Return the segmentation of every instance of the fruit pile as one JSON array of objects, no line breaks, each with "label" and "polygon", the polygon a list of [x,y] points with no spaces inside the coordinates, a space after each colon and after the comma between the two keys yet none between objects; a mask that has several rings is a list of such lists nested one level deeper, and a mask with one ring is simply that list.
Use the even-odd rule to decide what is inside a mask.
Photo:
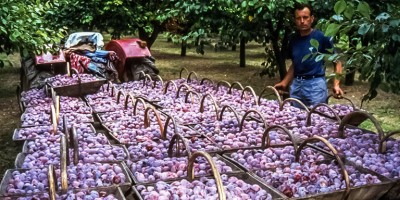
[{"label": "fruit pile", "polygon": [[[375,186],[383,186],[388,189],[375,193],[377,199],[385,194],[387,199],[396,199],[400,194],[394,190],[389,190],[400,178],[400,142],[390,137],[395,133],[375,133],[355,127],[351,117],[365,112],[345,104],[319,105],[314,108],[295,108],[289,103],[295,99],[281,100],[280,95],[272,100],[257,96],[253,89],[236,82],[231,84],[225,81],[215,82],[208,79],[197,80],[197,74],[190,72],[187,79],[182,78],[165,82],[159,78],[153,81],[148,75],[144,80],[118,84],[106,83],[97,92],[80,97],[61,97],[44,89],[34,89],[21,93],[21,103],[24,109],[21,119],[21,128],[15,129],[13,140],[25,141],[22,152],[16,157],[15,168],[7,171],[0,186],[0,199],[49,199],[52,195],[59,199],[121,199],[123,195],[128,199],[250,199],[327,198],[334,193],[346,198],[368,199],[356,192],[363,189],[374,190]],[[58,76],[48,79],[53,86],[76,84],[73,78]],[[81,81],[93,81],[90,77],[80,75]],[[267,87],[262,93],[269,90],[278,95],[274,87]],[[122,193],[108,192],[116,189]]]}]

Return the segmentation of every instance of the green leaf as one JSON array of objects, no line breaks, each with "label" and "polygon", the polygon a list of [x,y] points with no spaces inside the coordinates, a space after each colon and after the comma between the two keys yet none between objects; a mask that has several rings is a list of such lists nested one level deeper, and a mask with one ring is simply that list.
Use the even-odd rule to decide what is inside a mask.
[{"label": "green leaf", "polygon": [[365,2],[360,2],[357,7],[357,11],[364,17],[368,18],[369,20],[371,11],[369,5]]},{"label": "green leaf", "polygon": [[394,20],[390,20],[389,23],[390,26],[395,28],[399,26],[400,24],[400,19],[396,19]]},{"label": "green leaf", "polygon": [[400,42],[400,35],[396,34],[393,34],[392,36],[392,40],[399,42]]},{"label": "green leaf", "polygon": [[390,26],[386,24],[383,24],[382,27],[382,31],[383,33],[387,33],[389,30]]},{"label": "green leaf", "polygon": [[243,7],[241,8],[246,8],[247,6],[247,1],[243,1],[241,5]]},{"label": "green leaf", "polygon": [[344,15],[347,19],[351,20],[354,14],[354,10],[353,6],[348,5],[346,9],[343,14],[344,14]]},{"label": "green leaf", "polygon": [[359,26],[358,33],[361,35],[365,35],[370,29],[372,25],[370,24],[363,23],[360,27]]},{"label": "green leaf", "polygon": [[329,24],[325,32],[325,36],[329,36],[332,37],[336,35],[339,30],[341,26],[341,25],[334,23],[330,23],[332,24]]},{"label": "green leaf", "polygon": [[341,0],[337,2],[336,3],[334,6],[334,10],[337,15],[341,14],[344,10],[345,11],[347,5],[345,1],[343,0]]},{"label": "green leaf", "polygon": [[311,54],[307,54],[302,58],[302,62],[303,62],[308,59],[309,59],[312,54],[310,53]]},{"label": "green leaf", "polygon": [[324,55],[322,54],[320,55],[318,55],[315,60],[316,62],[320,62],[322,59],[323,61]]},{"label": "green leaf", "polygon": [[311,39],[310,42],[311,46],[314,47],[318,52],[319,46],[319,42],[315,39]]},{"label": "green leaf", "polygon": [[388,13],[384,12],[382,13],[380,13],[375,19],[379,21],[388,19],[389,17],[390,19],[390,15]]}]

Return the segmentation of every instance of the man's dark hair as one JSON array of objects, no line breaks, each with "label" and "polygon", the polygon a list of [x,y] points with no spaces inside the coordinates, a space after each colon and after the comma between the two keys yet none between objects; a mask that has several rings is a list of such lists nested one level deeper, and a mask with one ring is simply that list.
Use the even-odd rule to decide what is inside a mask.
[{"label": "man's dark hair", "polygon": [[295,2],[294,7],[293,13],[295,13],[296,10],[303,10],[304,8],[308,8],[310,11],[310,16],[314,15],[312,14],[314,13],[311,5],[304,3]]}]

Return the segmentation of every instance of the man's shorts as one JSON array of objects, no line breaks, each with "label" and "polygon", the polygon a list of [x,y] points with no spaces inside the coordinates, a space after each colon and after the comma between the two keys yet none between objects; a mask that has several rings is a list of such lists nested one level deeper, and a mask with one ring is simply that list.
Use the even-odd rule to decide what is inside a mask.
[{"label": "man's shorts", "polygon": [[[307,107],[313,106],[320,103],[326,103],[326,101],[328,93],[327,88],[326,81],[325,77],[317,77],[319,78],[305,79],[294,78],[292,83],[290,87],[290,97],[295,98],[299,100],[304,103]],[[302,108],[301,107],[301,106],[296,103],[292,104],[296,107]]]}]

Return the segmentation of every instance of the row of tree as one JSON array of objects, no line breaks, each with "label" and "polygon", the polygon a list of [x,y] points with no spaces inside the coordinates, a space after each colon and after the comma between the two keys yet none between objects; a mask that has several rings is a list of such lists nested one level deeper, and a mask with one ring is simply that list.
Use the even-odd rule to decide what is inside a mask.
[{"label": "row of tree", "polygon": [[[68,31],[73,32],[80,30],[90,31],[94,30],[110,33],[114,39],[126,35],[137,35],[148,43],[150,48],[160,33],[168,33],[175,40],[181,42],[183,47],[188,44],[204,40],[213,35],[220,35],[221,41],[240,46],[241,61],[240,66],[245,67],[245,44],[251,41],[270,44],[271,48],[266,48],[266,60],[263,64],[265,67],[262,74],[274,76],[277,71],[282,78],[286,73],[286,67],[285,62],[289,35],[293,32],[293,7],[295,0],[171,0],[167,1],[159,0],[138,0],[134,1],[114,0],[54,0],[50,2],[37,0],[7,0],[0,4],[0,53],[10,53],[15,51],[38,52],[44,49],[46,44],[59,44]],[[398,48],[400,40],[399,26],[400,18],[399,10],[400,6],[398,0],[374,1],[342,0],[338,1],[334,0],[321,1],[315,0],[296,0],[312,4],[319,22],[317,26],[331,36],[335,37],[341,50],[339,53],[327,55],[321,54],[311,55],[318,59],[334,60],[339,59],[345,62],[345,66],[349,74],[357,70],[361,72],[360,79],[371,81],[371,90],[366,99],[375,98],[378,85],[382,85],[387,89],[393,92],[400,92],[400,73]],[[0,66],[4,62],[0,60]]]}]

